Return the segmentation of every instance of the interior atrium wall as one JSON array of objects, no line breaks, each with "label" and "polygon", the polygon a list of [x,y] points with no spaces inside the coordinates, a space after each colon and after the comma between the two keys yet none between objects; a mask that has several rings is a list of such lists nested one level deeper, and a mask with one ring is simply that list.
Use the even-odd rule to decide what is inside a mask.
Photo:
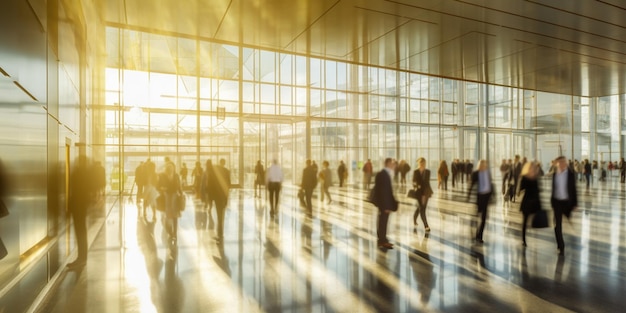
[{"label": "interior atrium wall", "polygon": [[[68,240],[71,229],[68,220],[66,201],[67,197],[67,175],[79,153],[92,157],[91,122],[102,87],[98,86],[104,76],[104,63],[100,62],[105,42],[96,38],[104,38],[104,26],[96,2],[88,1],[82,4],[64,0],[30,0],[26,1],[5,1],[0,12],[0,109],[0,183],[0,200],[8,209],[9,215],[0,219],[0,239],[8,252],[0,261],[0,312],[23,312],[55,274],[59,272],[75,246],[73,238]],[[15,303],[4,301],[3,295],[14,293],[8,298],[23,300]]]}]

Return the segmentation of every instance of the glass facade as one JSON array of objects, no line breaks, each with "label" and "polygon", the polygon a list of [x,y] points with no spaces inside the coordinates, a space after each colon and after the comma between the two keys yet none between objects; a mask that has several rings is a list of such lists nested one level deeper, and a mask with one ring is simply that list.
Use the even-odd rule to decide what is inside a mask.
[{"label": "glass facade", "polygon": [[[489,159],[493,168],[498,167],[501,159],[510,158],[517,154],[541,161],[546,171],[550,160],[561,154],[574,159],[586,158],[601,161],[616,161],[623,152],[624,97],[585,98],[455,80],[383,68],[192,39],[172,37],[123,29],[107,28],[106,110],[106,140],[104,144],[109,172],[118,168],[131,177],[136,166],[148,157],[159,162],[169,156],[179,167],[185,162],[189,168],[197,161],[225,159],[231,171],[233,184],[251,187],[255,162],[260,159],[266,164],[277,158],[287,172],[287,179],[297,183],[306,159],[328,160],[334,169],[342,159],[350,167],[350,183],[359,183],[360,166],[370,158],[377,169],[388,156],[406,160],[413,166],[417,157],[426,157],[429,168],[436,168],[441,159]],[[124,184],[130,189],[131,179]]]}]

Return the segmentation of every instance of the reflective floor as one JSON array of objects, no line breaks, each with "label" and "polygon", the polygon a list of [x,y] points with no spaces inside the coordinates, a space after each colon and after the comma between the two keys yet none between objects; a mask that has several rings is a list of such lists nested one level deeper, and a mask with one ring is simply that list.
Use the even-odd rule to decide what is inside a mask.
[{"label": "reflective floor", "polygon": [[[232,190],[226,217],[224,243],[215,241],[215,212],[209,215],[189,194],[186,209],[180,219],[177,244],[168,241],[159,215],[156,222],[139,217],[136,205],[126,197],[117,202],[90,249],[88,265],[80,272],[66,271],[58,285],[39,309],[44,312],[403,312],[615,312],[623,310],[626,292],[625,187],[614,178],[607,182],[597,183],[588,191],[579,183],[579,208],[563,226],[566,246],[564,258],[557,255],[553,228],[529,229],[526,249],[521,244],[521,218],[517,203],[503,207],[501,201],[490,208],[483,245],[472,245],[475,206],[465,202],[465,187],[436,192],[429,204],[428,215],[431,232],[426,234],[422,224],[414,231],[412,220],[414,204],[398,186],[398,198],[403,202],[398,212],[391,215],[388,236],[395,245],[393,250],[379,250],[376,244],[376,209],[364,201],[365,191],[351,187],[331,187],[332,204],[323,204],[316,198],[313,215],[309,218],[298,204],[295,187],[286,186],[282,193],[279,214],[272,220],[265,198],[255,198],[252,190]],[[544,208],[549,208],[549,189],[542,193]]]}]

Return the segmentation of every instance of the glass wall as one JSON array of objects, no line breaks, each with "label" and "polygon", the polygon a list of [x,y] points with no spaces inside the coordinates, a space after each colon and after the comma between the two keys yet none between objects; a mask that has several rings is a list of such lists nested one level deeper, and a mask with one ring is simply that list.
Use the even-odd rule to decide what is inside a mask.
[{"label": "glass wall", "polygon": [[467,160],[490,159],[492,168],[498,167],[501,160],[511,158],[516,154],[541,161],[546,167],[550,160],[560,154],[579,159],[616,160],[621,153],[623,117],[617,113],[625,101],[618,96],[591,99],[454,80],[388,69],[264,50],[256,48],[108,28],[107,37],[109,56],[107,73],[106,110],[108,167],[120,167],[130,176],[140,161],[150,158],[162,164],[163,157],[169,157],[178,165],[224,158],[231,170],[233,184],[250,187],[253,182],[254,163],[260,159],[266,166],[275,158],[287,171],[287,179],[297,183],[306,159],[328,160],[334,169],[343,160],[352,172],[348,182],[359,183],[360,169],[365,160],[371,159],[376,169],[380,169],[385,156],[407,160],[413,168],[418,157],[425,157],[431,170],[436,168],[441,160],[463,159]]}]

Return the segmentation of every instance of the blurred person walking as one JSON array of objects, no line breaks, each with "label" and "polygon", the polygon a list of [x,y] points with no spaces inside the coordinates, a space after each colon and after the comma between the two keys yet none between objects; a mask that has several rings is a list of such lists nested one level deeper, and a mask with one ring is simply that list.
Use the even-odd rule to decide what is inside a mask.
[{"label": "blurred person walking", "polygon": [[328,203],[329,205],[332,201],[331,194],[330,196],[329,189],[331,185],[332,187],[332,173],[329,167],[329,162],[325,160],[322,164],[322,169],[319,174],[319,176],[322,181],[321,188],[321,199],[322,203],[323,203],[325,199],[325,195],[328,199]]},{"label": "blurred person walking", "polygon": [[271,166],[268,168],[266,177],[267,181],[267,188],[269,193],[270,209],[270,216],[274,217],[278,210],[278,206],[280,193],[284,176],[283,172],[276,159],[274,159]]},{"label": "blurred person walking", "polygon": [[377,244],[379,248],[386,249],[392,249],[394,245],[389,242],[387,236],[387,228],[389,216],[390,213],[398,210],[398,202],[395,198],[393,192],[393,186],[392,181],[396,164],[395,160],[391,158],[386,158],[384,164],[384,168],[376,174],[374,188],[372,189],[369,200],[378,208],[379,212],[377,222]]},{"label": "blurred person walking", "polygon": [[406,177],[407,173],[411,170],[411,168],[407,161],[402,160],[399,165],[400,177],[401,175],[400,184],[402,185],[406,185]]},{"label": "blurred person walking", "polygon": [[430,185],[430,170],[426,169],[426,160],[423,158],[419,158],[417,161],[418,165],[418,169],[414,171],[413,176],[413,184],[417,194],[417,207],[414,212],[413,219],[415,229],[417,229],[417,217],[420,215],[426,231],[427,232],[431,231],[427,221],[426,213],[426,209],[429,199],[432,195],[433,191]]},{"label": "blurred person walking", "polygon": [[564,242],[562,232],[562,218],[564,214],[568,219],[571,215],[571,212],[577,208],[577,192],[575,174],[572,169],[568,167],[566,156],[560,156],[555,161],[557,166],[557,170],[553,176],[552,187],[551,204],[554,211],[555,234],[559,256],[564,256]]},{"label": "blurred person walking", "polygon": [[448,190],[448,182],[449,172],[448,168],[447,163],[445,160],[441,160],[440,165],[437,172],[438,176],[438,189]]},{"label": "blurred person walking", "polygon": [[205,170],[204,170],[201,182],[201,195],[202,201],[204,205],[204,209],[208,209],[208,214],[210,214],[213,206],[213,202],[211,197],[213,193],[210,189],[214,184],[214,168],[210,159],[205,162]]},{"label": "blurred person walking", "polygon": [[165,172],[159,176],[158,188],[161,193],[161,196],[165,197],[165,228],[170,237],[172,243],[175,243],[177,239],[178,219],[180,215],[180,211],[183,209],[180,204],[182,202],[181,197],[184,197],[179,177],[176,173],[175,166],[173,163],[165,163]]},{"label": "blurred person walking", "polygon": [[625,162],[623,157],[619,161],[619,166],[618,164],[619,172],[619,182],[623,184],[625,179],[626,179],[626,160]]},{"label": "blurred person walking", "polygon": [[310,159],[306,161],[306,166],[304,170],[303,170],[301,186],[305,193],[305,199],[307,211],[308,215],[312,213],[312,195],[315,188],[317,184],[317,172],[316,167],[313,167]]},{"label": "blurred person walking", "polygon": [[477,213],[480,214],[480,223],[476,230],[475,242],[479,244],[483,244],[483,235],[487,214],[488,205],[494,190],[491,175],[489,171],[487,160],[480,160],[479,163],[478,170],[472,173],[467,198],[468,202],[474,186],[477,185],[476,196]]},{"label": "blurred person walking", "polygon": [[143,216],[147,221],[147,216],[146,212],[148,207],[152,209],[152,220],[156,220],[157,199],[159,195],[158,188],[158,176],[156,172],[156,165],[152,161],[148,160],[143,166],[142,175],[144,176],[143,199],[143,207],[142,205]]},{"label": "blurred person walking", "polygon": [[180,175],[182,186],[185,187],[188,185],[188,169],[186,165],[186,163],[182,163],[182,167],[180,171]]},{"label": "blurred person walking", "polygon": [[363,188],[367,190],[369,190],[370,189],[371,179],[373,172],[373,167],[370,159],[368,159],[366,163],[364,165],[362,169],[363,173]]},{"label": "blurred person walking", "polygon": [[343,161],[340,161],[340,165],[338,167],[337,172],[339,179],[340,186],[338,187],[343,187],[344,182],[347,178],[348,174],[348,172],[345,165]]},{"label": "blurred person walking", "polygon": [[219,165],[214,168],[214,185],[210,189],[213,193],[211,197],[215,203],[217,214],[218,225],[217,234],[217,240],[223,244],[224,232],[224,226],[225,212],[228,201],[231,183],[230,176],[230,171],[225,166],[226,162],[223,158],[219,160]]},{"label": "blurred person walking", "polygon": [[76,239],[77,251],[77,258],[67,266],[71,269],[76,269],[84,267],[87,261],[87,254],[88,250],[87,243],[87,235],[86,220],[88,207],[92,204],[93,200],[92,194],[94,190],[92,182],[93,174],[88,165],[87,157],[83,155],[79,155],[77,165],[70,171],[69,192],[69,210],[73,220]]},{"label": "blurred person walking", "polygon": [[266,181],[265,176],[265,169],[262,164],[260,159],[258,160],[255,167],[255,176],[254,189],[254,193],[255,197],[261,197],[262,193],[263,193],[262,188],[262,186],[264,186]]},{"label": "blurred person walking", "polygon": [[522,170],[523,175],[522,176],[520,182],[519,192],[524,191],[524,195],[521,202],[520,209],[523,215],[522,232],[522,243],[525,248],[527,246],[526,239],[526,233],[529,216],[536,213],[541,210],[540,194],[539,184],[538,182],[539,172],[537,163],[533,162],[528,162]]},{"label": "blurred person walking", "polygon": [[146,182],[145,173],[144,175],[145,170],[145,166],[144,162],[140,162],[140,164],[136,167],[135,172],[135,182],[137,187],[136,204],[139,205],[140,199],[143,199],[144,186]]},{"label": "blurred person walking", "polygon": [[586,188],[589,189],[591,180],[593,179],[591,178],[592,172],[592,168],[591,164],[588,159],[585,159],[584,162],[584,174],[586,181]]},{"label": "blurred person walking", "polygon": [[202,185],[203,170],[200,162],[196,162],[194,168],[192,172],[193,183],[194,191],[196,199],[202,199],[202,193],[201,189]]},{"label": "blurred person walking", "polygon": [[454,188],[456,184],[458,177],[458,159],[456,159],[452,161],[450,168],[452,176],[452,187]]}]

